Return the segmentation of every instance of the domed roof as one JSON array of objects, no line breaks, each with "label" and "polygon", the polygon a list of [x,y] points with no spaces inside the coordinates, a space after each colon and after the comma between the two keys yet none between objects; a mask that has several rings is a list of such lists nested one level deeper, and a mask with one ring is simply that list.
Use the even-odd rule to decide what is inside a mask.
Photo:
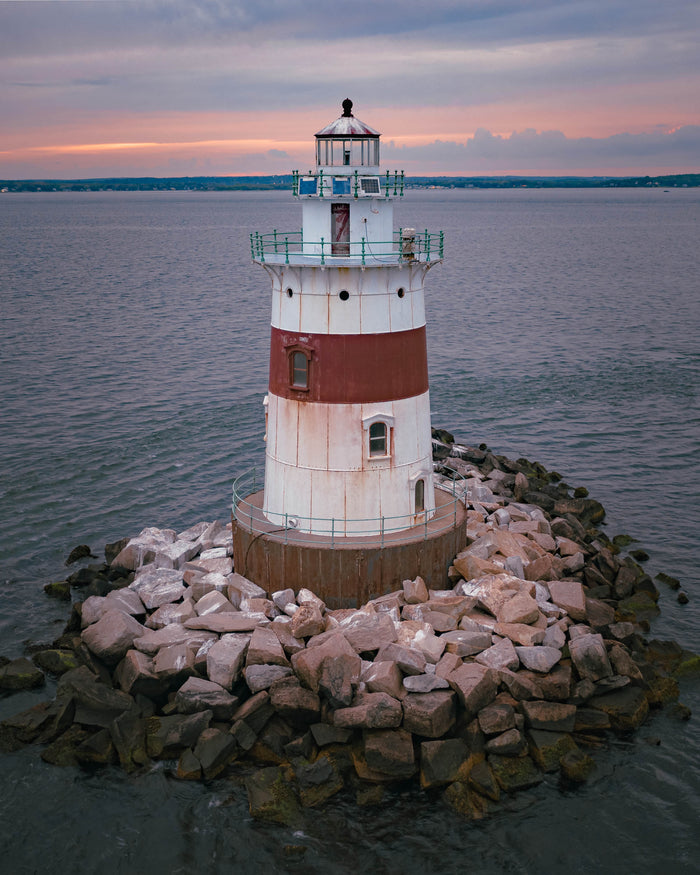
[{"label": "domed roof", "polygon": [[354,117],[351,111],[353,105],[351,100],[347,98],[342,103],[343,111],[343,115],[323,128],[314,135],[318,138],[321,137],[325,138],[334,137],[379,137],[380,133],[358,119]]}]

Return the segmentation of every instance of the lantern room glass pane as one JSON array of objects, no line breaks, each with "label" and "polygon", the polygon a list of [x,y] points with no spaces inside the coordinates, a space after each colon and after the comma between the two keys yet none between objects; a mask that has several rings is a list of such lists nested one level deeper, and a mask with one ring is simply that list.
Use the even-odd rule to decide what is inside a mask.
[{"label": "lantern room glass pane", "polygon": [[344,139],[322,139],[317,142],[317,163],[321,166],[351,166],[355,167],[368,166],[377,166],[379,162],[379,140],[372,138],[359,138],[349,137]]}]

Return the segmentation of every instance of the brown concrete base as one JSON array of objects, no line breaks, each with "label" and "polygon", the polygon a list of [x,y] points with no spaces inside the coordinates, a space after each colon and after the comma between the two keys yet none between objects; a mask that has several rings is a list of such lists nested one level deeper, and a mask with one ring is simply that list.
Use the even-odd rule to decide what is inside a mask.
[{"label": "brown concrete base", "polygon": [[430,588],[443,590],[448,584],[447,571],[455,555],[466,547],[466,508],[459,502],[454,510],[452,497],[436,489],[437,520],[384,537],[344,538],[302,535],[289,530],[260,531],[262,492],[249,496],[238,507],[232,518],[233,530],[234,569],[270,592],[287,588],[309,588],[331,608],[358,607],[371,599],[400,588],[403,580],[422,576]]}]

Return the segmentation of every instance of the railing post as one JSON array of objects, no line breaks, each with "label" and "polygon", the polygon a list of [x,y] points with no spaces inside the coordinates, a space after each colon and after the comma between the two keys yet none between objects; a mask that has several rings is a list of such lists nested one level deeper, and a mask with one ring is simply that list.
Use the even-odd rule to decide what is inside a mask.
[{"label": "railing post", "polygon": [[321,264],[324,265],[325,263],[324,242],[324,237],[321,237]]},{"label": "railing post", "polygon": [[361,242],[361,262],[364,267],[365,264],[365,237],[362,237]]},{"label": "railing post", "polygon": [[398,234],[399,240],[398,239],[399,257],[399,263],[403,263],[403,248],[404,250],[403,242],[403,230],[401,226],[398,230]]},{"label": "railing post", "polygon": [[323,174],[323,171],[322,168],[319,172],[319,195],[321,198],[324,197]]},{"label": "railing post", "polygon": [[405,171],[401,170],[400,175],[400,196],[402,197],[404,193],[404,172]]},{"label": "railing post", "polygon": [[390,172],[387,168],[386,174],[385,189],[385,197],[389,197],[390,177]]},{"label": "railing post", "polygon": [[354,172],[354,196],[356,200],[358,197],[358,172],[356,169]]},{"label": "railing post", "polygon": [[440,258],[443,258],[444,233],[445,232],[441,231],[440,230],[439,235],[439,254]]},{"label": "railing post", "polygon": [[278,250],[277,245],[277,230],[273,229],[274,249],[275,254],[277,254]]},{"label": "railing post", "polygon": [[289,265],[289,241],[287,236],[285,236],[285,264]]}]

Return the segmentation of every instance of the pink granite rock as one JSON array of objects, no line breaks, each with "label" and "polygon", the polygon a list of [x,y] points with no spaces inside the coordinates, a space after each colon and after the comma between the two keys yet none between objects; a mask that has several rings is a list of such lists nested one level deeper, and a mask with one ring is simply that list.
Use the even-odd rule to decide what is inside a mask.
[{"label": "pink granite rock", "polygon": [[285,666],[290,666],[279,639],[270,626],[265,627],[259,626],[253,631],[246,657],[246,666],[265,664]]},{"label": "pink granite rock", "polygon": [[246,634],[224,634],[221,639],[209,648],[207,655],[207,672],[209,680],[213,681],[229,691],[240,675],[245,659],[251,636]]},{"label": "pink granite rock", "polygon": [[402,699],[403,716],[403,728],[412,733],[427,738],[440,738],[452,729],[456,719],[455,693],[450,690],[438,690],[428,693],[410,693]]},{"label": "pink granite rock", "polygon": [[552,602],[559,607],[564,609],[575,621],[584,621],[586,618],[586,603],[585,594],[581,582],[576,580],[551,580],[548,585]]},{"label": "pink granite rock", "polygon": [[490,668],[498,670],[505,668],[516,671],[520,664],[519,659],[512,642],[509,638],[504,638],[475,656],[475,661]]},{"label": "pink granite rock", "polygon": [[318,692],[323,663],[326,658],[331,657],[344,656],[351,660],[356,667],[356,675],[359,679],[361,668],[361,659],[347,641],[342,632],[334,630],[323,643],[311,648],[307,648],[292,655],[291,662],[294,671],[304,685],[314,692]]},{"label": "pink granite rock", "polygon": [[485,666],[475,663],[461,665],[450,674],[447,679],[451,686],[457,693],[464,710],[471,716],[475,716],[479,710],[489,704],[495,698],[498,684],[498,674]]},{"label": "pink granite rock", "polygon": [[145,629],[137,620],[119,610],[111,609],[102,614],[100,619],[82,632],[82,639],[93,654],[109,664],[117,664],[133,646],[134,640],[142,635]]},{"label": "pink granite rock", "polygon": [[428,600],[428,589],[422,577],[418,576],[413,580],[404,580],[402,584],[404,596],[406,603],[410,605],[421,603]]},{"label": "pink granite rock", "polygon": [[299,607],[292,617],[291,626],[292,635],[296,638],[306,638],[317,635],[323,632],[325,628],[325,622],[320,610],[315,604],[309,602]]},{"label": "pink granite rock", "polygon": [[397,664],[390,661],[376,661],[368,665],[367,670],[363,672],[362,679],[369,692],[383,692],[399,700],[403,694],[403,676]]},{"label": "pink granite rock", "polygon": [[533,623],[539,618],[539,611],[537,603],[531,596],[524,592],[519,592],[501,606],[497,613],[497,618],[499,623],[508,624],[514,623],[521,624],[528,624]]},{"label": "pink granite rock", "polygon": [[401,703],[387,694],[382,692],[358,694],[352,707],[339,709],[334,712],[333,722],[336,727],[346,728],[381,729],[398,727],[401,723],[403,715]]}]

